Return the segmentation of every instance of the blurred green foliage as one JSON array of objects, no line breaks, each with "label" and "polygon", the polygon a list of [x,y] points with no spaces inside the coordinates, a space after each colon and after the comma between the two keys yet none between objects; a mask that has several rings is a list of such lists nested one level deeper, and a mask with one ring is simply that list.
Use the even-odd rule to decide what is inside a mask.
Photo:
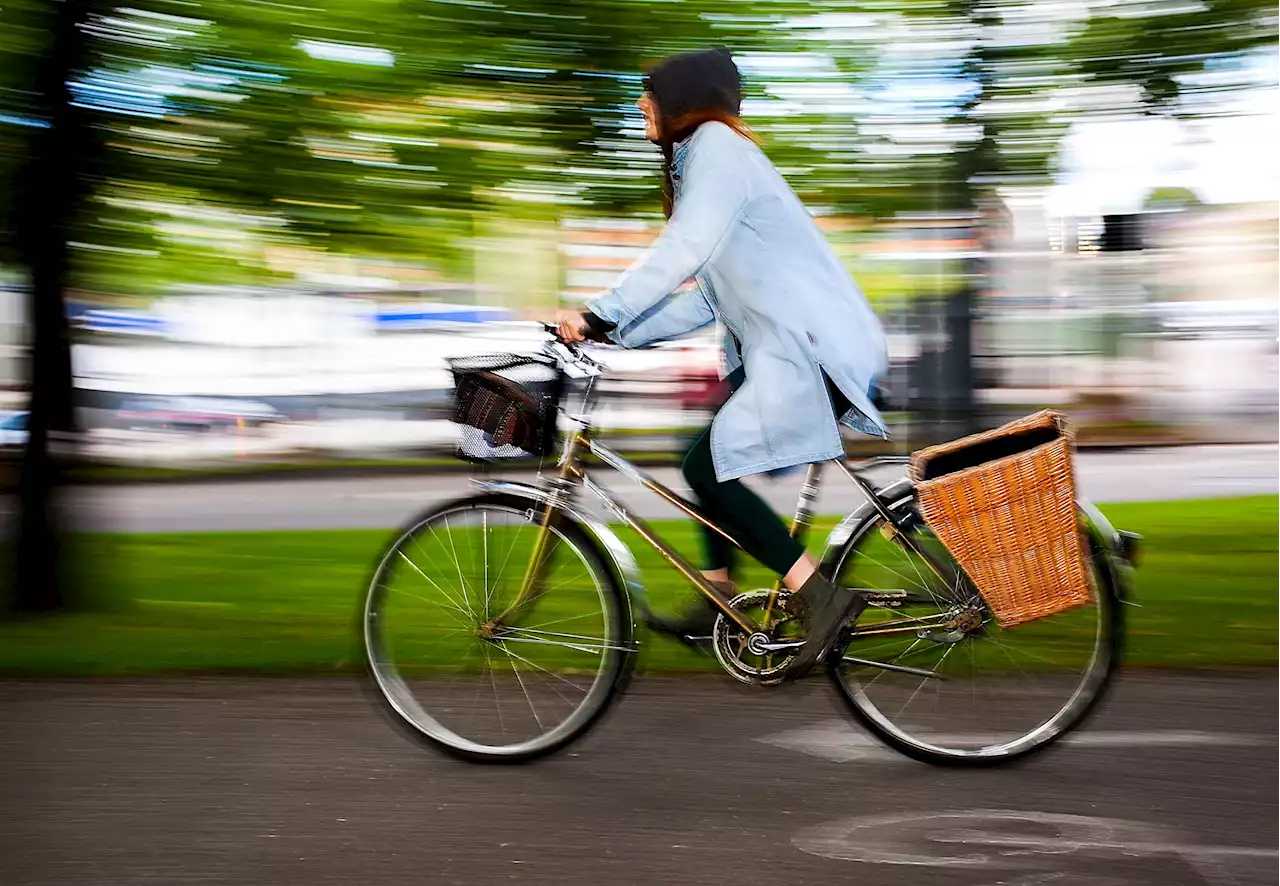
[{"label": "blurred green foliage", "polygon": [[[494,217],[552,227],[562,215],[655,213],[657,154],[641,137],[636,101],[644,68],[667,53],[718,42],[733,48],[748,82],[747,116],[765,139],[770,154],[806,202],[823,211],[872,220],[905,211],[966,209],[993,185],[1046,182],[1065,127],[1080,114],[1141,108],[1178,113],[1212,113],[1211,97],[1244,81],[1248,53],[1275,41],[1275,6],[1258,0],[1216,0],[1174,5],[1126,0],[1098,7],[991,0],[737,0],[730,4],[698,0],[290,0],[134,0],[121,7],[95,0],[82,8],[96,51],[92,69],[80,72],[74,90],[98,129],[91,204],[76,222],[73,238],[79,286],[137,292],[184,283],[241,283],[293,277],[322,255],[381,256],[451,279],[474,280],[475,242]],[[41,125],[31,91],[36,66],[48,49],[49,0],[5,0],[0,9],[0,196],[12,194],[32,130]],[[0,263],[15,263],[13,201],[0,198]],[[1139,97],[1114,89],[1128,83]]]}]

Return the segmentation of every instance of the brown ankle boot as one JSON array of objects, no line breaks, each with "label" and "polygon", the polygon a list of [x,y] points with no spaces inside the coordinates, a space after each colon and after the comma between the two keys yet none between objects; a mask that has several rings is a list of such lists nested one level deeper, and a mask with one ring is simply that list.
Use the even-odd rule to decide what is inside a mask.
[{"label": "brown ankle boot", "polygon": [[799,652],[786,671],[785,680],[797,680],[803,678],[818,664],[822,662],[836,642],[843,627],[858,616],[866,605],[862,597],[845,588],[837,587],[816,572],[806,582],[797,594],[801,601],[802,620],[806,629],[806,639]]}]

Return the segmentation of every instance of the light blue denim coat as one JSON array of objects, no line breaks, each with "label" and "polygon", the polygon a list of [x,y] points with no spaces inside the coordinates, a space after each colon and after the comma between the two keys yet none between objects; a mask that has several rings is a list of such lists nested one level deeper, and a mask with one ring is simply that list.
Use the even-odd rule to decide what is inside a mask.
[{"label": "light blue denim coat", "polygon": [[[672,217],[649,251],[626,272],[611,290],[586,305],[597,316],[616,325],[610,336],[619,344],[631,348],[684,335],[719,320],[725,353],[724,373],[743,367],[746,380],[720,409],[713,423],[710,442],[718,481],[841,457],[844,451],[823,371],[853,405],[840,421],[865,433],[887,438],[887,429],[871,401],[871,389],[887,369],[886,342],[877,316],[839,262],[803,205],[762,151],[722,123],[708,121],[675,147],[672,166],[675,197]],[[677,291],[691,277],[698,285]]]}]

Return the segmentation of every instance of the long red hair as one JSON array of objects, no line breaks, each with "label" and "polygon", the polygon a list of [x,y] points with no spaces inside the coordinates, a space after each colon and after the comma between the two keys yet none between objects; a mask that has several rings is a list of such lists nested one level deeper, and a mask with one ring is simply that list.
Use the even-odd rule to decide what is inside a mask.
[{"label": "long red hair", "polygon": [[720,109],[710,108],[691,111],[673,119],[663,117],[660,122],[661,136],[659,143],[664,156],[662,191],[662,204],[665,217],[670,218],[674,204],[674,183],[672,175],[674,144],[688,137],[703,123],[714,121],[722,123],[744,138],[759,146],[761,141],[741,117]]}]

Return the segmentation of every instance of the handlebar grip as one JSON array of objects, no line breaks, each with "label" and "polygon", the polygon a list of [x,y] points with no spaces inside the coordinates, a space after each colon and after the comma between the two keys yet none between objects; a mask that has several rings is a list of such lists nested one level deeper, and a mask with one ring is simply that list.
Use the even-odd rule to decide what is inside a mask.
[{"label": "handlebar grip", "polygon": [[540,324],[545,332],[551,336],[555,341],[572,349],[574,345],[564,340],[559,331],[559,326],[554,323],[549,323],[544,321]]},{"label": "handlebar grip", "polygon": [[[559,342],[568,346],[574,346],[570,343],[565,341],[559,334],[559,325],[542,321],[540,323],[545,333],[552,335]],[[601,344],[615,344],[612,340],[608,338],[607,333],[594,333],[588,328],[585,332],[585,340]]]}]

